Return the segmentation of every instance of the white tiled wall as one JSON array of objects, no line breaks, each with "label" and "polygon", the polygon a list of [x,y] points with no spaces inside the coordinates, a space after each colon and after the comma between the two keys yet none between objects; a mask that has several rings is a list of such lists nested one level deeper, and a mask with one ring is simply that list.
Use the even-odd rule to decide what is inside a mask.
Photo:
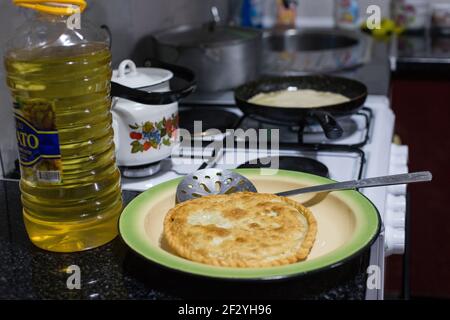
[{"label": "white tiled wall", "polygon": [[[107,24],[111,29],[113,36],[113,64],[116,65],[125,58],[129,58],[135,52],[137,42],[154,31],[169,28],[177,25],[193,23],[202,23],[206,21],[210,18],[210,7],[215,4],[223,15],[227,15],[227,0],[115,0],[96,0],[91,2],[85,14],[90,20],[98,25]],[[138,57],[143,58],[146,54],[143,52],[138,54]]]},{"label": "white tiled wall", "polygon": [[[331,17],[333,14],[334,0],[298,0],[301,7],[300,14],[303,18],[318,17]],[[365,14],[366,8],[370,5],[378,5],[381,7],[383,16],[388,16],[391,0],[358,0],[359,5],[361,10],[361,14]],[[427,0],[431,3],[450,3],[450,0]]]},{"label": "white tiled wall", "polygon": [[[325,16],[330,17],[333,15],[334,7],[334,1],[330,0],[316,0],[312,1],[302,0],[304,1],[299,0],[300,5],[303,7],[301,11],[301,15],[305,17]],[[389,10],[389,6],[390,0],[358,0],[362,13],[364,13],[366,8],[370,5],[379,5],[382,9],[382,15],[388,15]]]},{"label": "white tiled wall", "polygon": [[[14,124],[11,113],[11,106],[9,97],[9,93],[6,88],[3,63],[0,63],[0,154],[2,162],[5,166],[5,170],[11,170],[13,167],[13,163],[16,158],[16,141],[14,128]],[[0,55],[2,58],[4,51],[4,43],[10,36],[14,34],[14,30],[25,21],[25,16],[18,13],[18,9],[11,4],[12,1],[0,1]],[[0,167],[0,175],[3,173]]]}]

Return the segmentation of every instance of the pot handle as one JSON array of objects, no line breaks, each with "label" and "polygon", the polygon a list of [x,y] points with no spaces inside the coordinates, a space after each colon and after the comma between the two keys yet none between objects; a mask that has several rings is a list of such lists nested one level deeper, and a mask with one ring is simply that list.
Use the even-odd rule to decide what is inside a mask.
[{"label": "pot handle", "polygon": [[165,69],[171,71],[174,75],[174,77],[182,79],[188,83],[183,88],[166,92],[148,92],[137,89],[133,89],[115,82],[111,81],[111,96],[115,97],[119,97],[139,103],[149,105],[163,105],[176,102],[192,93],[196,87],[196,78],[194,73],[190,70],[186,68],[152,59],[152,60],[146,60],[144,65]]},{"label": "pot handle", "polygon": [[325,134],[328,139],[333,139],[331,140],[337,139],[341,137],[343,133],[343,129],[330,113],[322,111],[312,111],[312,115],[319,123],[324,131]]}]

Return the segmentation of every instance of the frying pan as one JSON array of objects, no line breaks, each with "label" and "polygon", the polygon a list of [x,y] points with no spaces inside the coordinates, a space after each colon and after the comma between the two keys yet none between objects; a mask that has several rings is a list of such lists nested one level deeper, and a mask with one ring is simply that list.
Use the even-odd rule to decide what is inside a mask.
[{"label": "frying pan", "polygon": [[[335,119],[335,117],[345,116],[357,112],[364,103],[367,97],[367,87],[361,82],[345,78],[325,75],[310,75],[308,76],[276,77],[261,78],[262,79],[245,84],[237,88],[234,93],[237,106],[247,115],[257,115],[263,118],[277,120],[282,122],[291,123],[296,122],[303,128],[308,119],[314,119],[318,121],[328,139],[337,139],[342,136],[343,130]],[[299,89],[308,89],[331,92],[341,94],[349,98],[349,101],[342,103],[313,108],[292,108],[267,106],[251,103],[247,101],[257,94],[284,90],[293,87]]]}]

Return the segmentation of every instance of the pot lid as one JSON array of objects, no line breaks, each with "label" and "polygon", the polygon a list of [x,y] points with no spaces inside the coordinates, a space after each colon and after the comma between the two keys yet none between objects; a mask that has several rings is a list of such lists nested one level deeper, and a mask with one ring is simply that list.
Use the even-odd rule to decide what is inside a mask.
[{"label": "pot lid", "polygon": [[123,60],[120,64],[118,69],[113,71],[112,80],[113,81],[120,84],[134,89],[139,88],[152,86],[160,84],[169,80],[173,77],[173,73],[167,70],[158,68],[137,68],[135,64],[132,60]]},{"label": "pot lid", "polygon": [[227,45],[235,43],[243,42],[255,39],[261,36],[261,32],[255,29],[239,27],[225,27],[217,26],[213,28],[209,28],[208,26],[199,27],[185,26],[180,27],[159,33],[155,37],[157,41],[163,44],[175,46],[190,47],[197,47],[199,46],[206,47]]}]

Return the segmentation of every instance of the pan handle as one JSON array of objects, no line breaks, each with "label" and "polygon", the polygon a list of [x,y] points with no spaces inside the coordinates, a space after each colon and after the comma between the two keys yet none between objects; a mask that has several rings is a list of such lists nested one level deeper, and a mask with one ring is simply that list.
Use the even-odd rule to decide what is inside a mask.
[{"label": "pan handle", "polygon": [[324,131],[325,134],[328,139],[333,139],[331,140],[337,139],[341,137],[343,133],[343,129],[342,128],[338,123],[332,116],[330,113],[322,111],[312,111],[312,115],[319,123]]}]

